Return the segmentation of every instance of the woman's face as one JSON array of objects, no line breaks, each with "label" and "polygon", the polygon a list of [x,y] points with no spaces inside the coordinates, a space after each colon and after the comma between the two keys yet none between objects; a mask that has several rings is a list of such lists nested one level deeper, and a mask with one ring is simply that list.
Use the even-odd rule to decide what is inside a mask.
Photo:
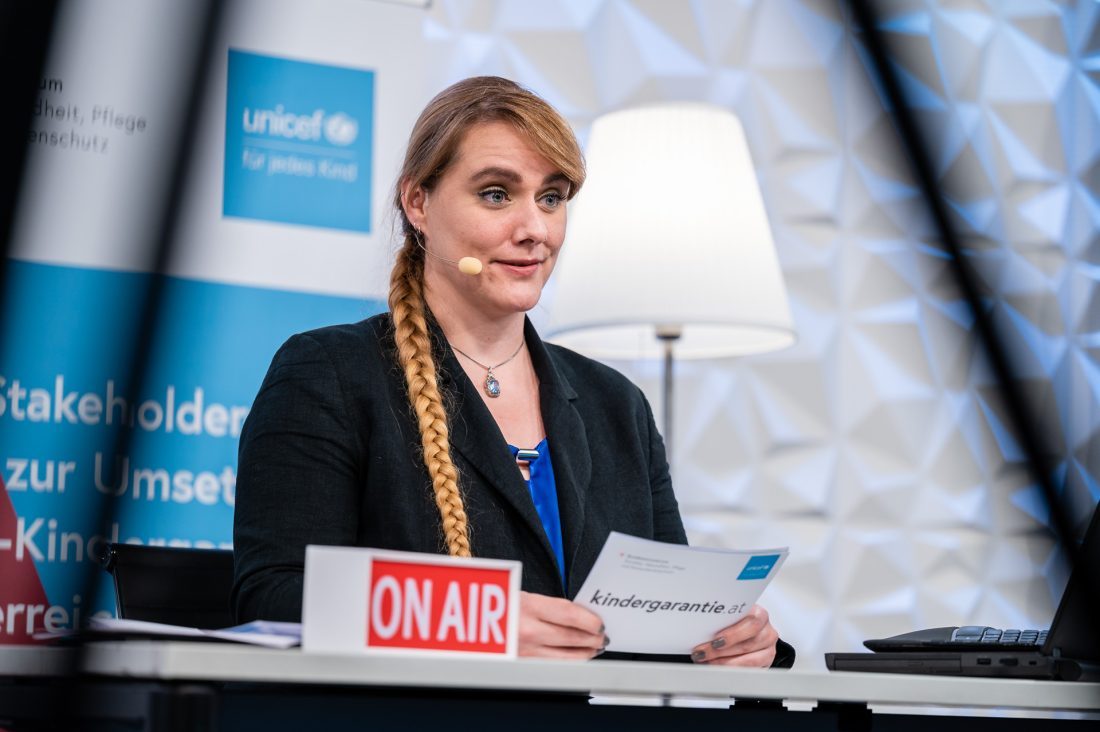
[{"label": "woman's face", "polygon": [[552,271],[565,235],[568,182],[560,171],[532,147],[529,141],[508,123],[495,122],[476,125],[465,133],[454,160],[430,192],[407,191],[406,210],[412,224],[421,230],[426,248],[435,254],[455,261],[468,256],[481,260],[484,270],[477,276],[462,274],[456,266],[428,256],[425,262],[425,276],[428,289],[441,300],[470,305],[479,312],[494,318],[529,310],[537,304],[544,285]]}]

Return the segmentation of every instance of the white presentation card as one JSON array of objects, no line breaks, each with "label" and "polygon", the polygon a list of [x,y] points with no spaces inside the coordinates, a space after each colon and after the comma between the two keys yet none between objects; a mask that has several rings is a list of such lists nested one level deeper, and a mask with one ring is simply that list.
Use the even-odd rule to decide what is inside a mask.
[{"label": "white presentation card", "polygon": [[788,548],[752,550],[728,550],[690,547],[647,540],[612,532],[575,600],[602,617],[610,642],[607,650],[640,653],[688,654],[694,646],[712,639],[717,632],[737,622],[756,602],[787,556]]}]

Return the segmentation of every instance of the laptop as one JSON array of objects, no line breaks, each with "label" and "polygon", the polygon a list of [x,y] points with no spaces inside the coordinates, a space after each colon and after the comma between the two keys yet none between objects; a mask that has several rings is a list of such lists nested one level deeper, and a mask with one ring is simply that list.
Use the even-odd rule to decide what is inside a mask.
[{"label": "laptop", "polygon": [[828,670],[1058,680],[1100,680],[1100,608],[1096,603],[1100,593],[1100,507],[1096,507],[1077,557],[1077,561],[1049,630],[1003,630],[982,626],[945,627],[922,630],[882,639],[864,641],[871,653],[825,653],[825,659]]}]

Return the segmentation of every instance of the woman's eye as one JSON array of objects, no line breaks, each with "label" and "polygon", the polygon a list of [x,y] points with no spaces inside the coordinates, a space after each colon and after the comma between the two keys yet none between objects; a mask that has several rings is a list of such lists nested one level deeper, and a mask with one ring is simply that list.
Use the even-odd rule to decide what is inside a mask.
[{"label": "woman's eye", "polygon": [[560,205],[563,200],[563,198],[561,194],[557,192],[549,192],[543,195],[543,204],[549,208],[555,208]]},{"label": "woman's eye", "polygon": [[479,195],[488,202],[495,204],[504,204],[507,200],[507,195],[505,191],[500,189],[489,189],[481,192]]}]

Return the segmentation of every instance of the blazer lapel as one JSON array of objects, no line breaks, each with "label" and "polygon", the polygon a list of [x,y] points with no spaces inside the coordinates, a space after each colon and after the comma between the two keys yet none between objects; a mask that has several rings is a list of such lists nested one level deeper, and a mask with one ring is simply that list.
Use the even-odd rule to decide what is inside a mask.
[{"label": "blazer lapel", "polygon": [[[433,349],[439,357],[439,380],[447,402],[450,443],[454,449],[464,457],[487,485],[504,497],[522,518],[527,528],[535,534],[544,550],[545,558],[556,568],[556,561],[526,484],[509,451],[503,435],[474,385],[466,375],[438,326],[433,322],[430,327],[432,331]],[[476,550],[476,530],[475,526],[474,543]],[[555,457],[555,474],[557,469],[557,462]]]},{"label": "blazer lapel", "polygon": [[570,588],[566,595],[572,597],[576,589],[572,569],[583,533],[586,499],[592,468],[586,428],[574,404],[577,394],[566,378],[556,366],[552,357],[528,319],[525,324],[525,337],[540,384],[540,402],[552,458],[563,536],[563,551],[566,562],[566,577]]}]

